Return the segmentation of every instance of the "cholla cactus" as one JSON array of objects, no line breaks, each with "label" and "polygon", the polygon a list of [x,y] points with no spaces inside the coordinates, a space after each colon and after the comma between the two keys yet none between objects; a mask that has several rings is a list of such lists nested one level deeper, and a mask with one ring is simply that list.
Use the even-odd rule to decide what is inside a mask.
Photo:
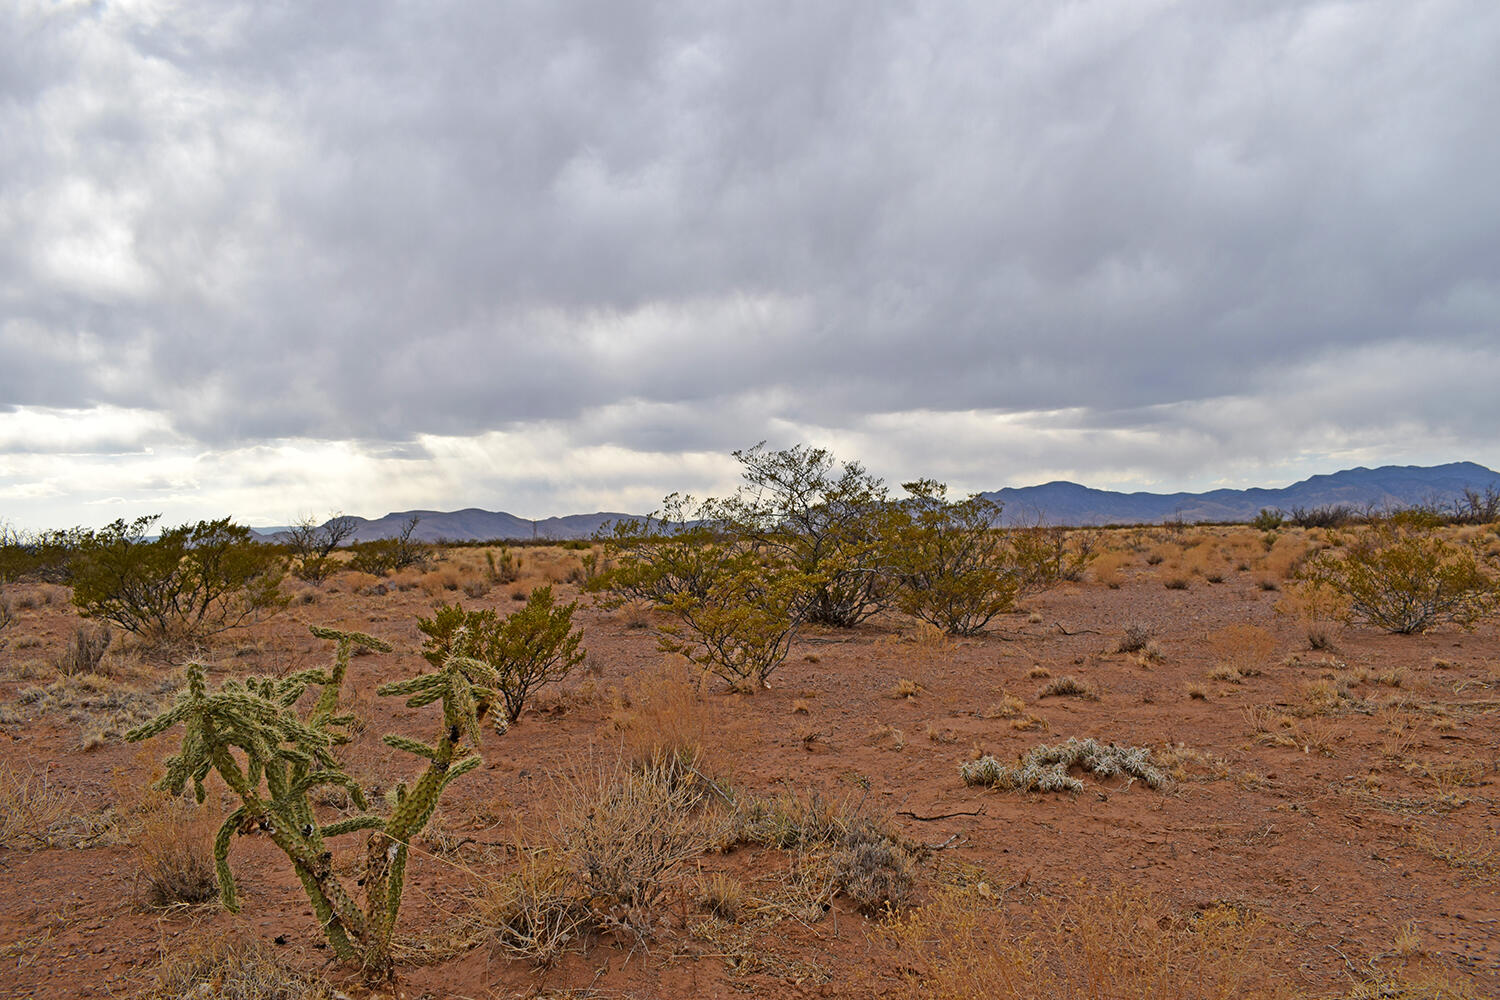
[{"label": "cholla cactus", "polygon": [[1141,780],[1153,789],[1163,788],[1169,782],[1166,774],[1153,765],[1149,748],[1101,744],[1091,738],[1080,740],[1070,738],[1066,742],[1051,747],[1043,745],[1034,748],[1021,758],[1016,767],[1006,767],[989,755],[960,765],[960,774],[965,783],[1021,791],[1083,791],[1084,783],[1068,774],[1071,768],[1076,767],[1105,779],[1122,774]]},{"label": "cholla cactus", "polygon": [[[354,647],[388,652],[389,645],[365,634],[313,627],[313,634],[339,643],[332,671],[307,670],[282,678],[251,678],[225,681],[218,691],[209,692],[201,664],[188,665],[188,685],[167,712],[126,734],[130,741],[144,740],[181,723],[186,727],[179,751],[169,759],[161,788],[179,795],[190,780],[200,803],[205,797],[204,779],[215,770],[241,801],[220,829],[214,847],[222,902],[232,912],[240,908],[227,858],[233,836],[264,832],[289,858],[334,951],[343,959],[360,962],[368,974],[382,977],[391,971],[391,939],[401,899],[408,845],[430,818],[446,785],[482,762],[473,749],[480,741],[480,719],[488,708],[493,671],[484,663],[454,656],[435,671],[380,687],[381,695],[407,695],[411,707],[443,702],[443,728],[433,745],[393,734],[385,737],[387,745],[421,756],[429,763],[410,788],[398,784],[396,809],[387,819],[370,813],[364,792],[334,756],[332,748],[347,741],[351,717],[337,715],[339,691]],[[334,871],[328,840],[359,831],[369,831],[362,877],[366,906],[359,908]],[[323,825],[314,814],[309,792],[327,784],[345,788],[360,814]],[[303,693],[318,684],[321,695],[304,720],[293,707]]]}]

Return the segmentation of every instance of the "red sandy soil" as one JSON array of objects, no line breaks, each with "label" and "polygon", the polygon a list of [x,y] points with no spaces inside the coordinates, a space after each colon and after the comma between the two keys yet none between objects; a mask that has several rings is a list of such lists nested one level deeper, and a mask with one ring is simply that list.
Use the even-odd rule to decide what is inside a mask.
[{"label": "red sandy soil", "polygon": [[[913,641],[914,623],[892,613],[854,631],[805,630],[769,688],[752,696],[713,693],[729,724],[717,749],[724,777],[743,795],[805,789],[860,803],[913,843],[944,846],[920,863],[919,902],[943,872],[970,866],[1017,901],[1086,884],[1147,888],[1183,910],[1227,903],[1265,914],[1292,942],[1286,974],[1314,995],[1341,995],[1353,969],[1390,952],[1400,928],[1411,924],[1426,955],[1490,996],[1500,991],[1500,902],[1495,893],[1497,855],[1468,868],[1437,856],[1452,848],[1479,859],[1497,847],[1496,769],[1500,762],[1500,629],[1492,618],[1472,633],[1450,628],[1405,638],[1356,627],[1334,631],[1335,652],[1309,650],[1306,626],[1272,608],[1284,593],[1259,587],[1263,573],[1231,570],[1218,585],[1194,575],[1187,590],[1165,589],[1161,569],[1136,558],[1117,589],[1082,581],[1036,597],[974,639]],[[154,912],[142,907],[136,847],[105,835],[102,846],[0,849],[0,997],[127,997],[149,986],[162,955],[212,931],[234,930],[269,942],[293,964],[314,971],[328,967],[306,898],[272,844],[238,837],[231,853],[244,911],[236,917],[210,905]],[[505,957],[483,941],[425,964],[404,964],[392,995],[446,997],[557,995],[625,997],[901,996],[903,959],[844,898],[818,922],[787,919],[749,928],[748,950],[762,960],[736,966],[687,927],[702,918],[684,892],[645,947],[604,935],[547,971]],[[438,941],[472,914],[475,888],[515,863],[503,845],[546,824],[556,780],[590,758],[611,759],[620,746],[610,692],[663,661],[652,632],[584,600],[577,615],[595,676],[574,678],[504,735],[486,733],[483,768],[455,784],[444,800],[445,830],[471,840],[443,858],[419,852],[412,864],[401,927],[408,938]],[[32,716],[18,693],[56,679],[49,667],[79,622],[63,588],[9,587],[23,605],[0,659],[0,695],[21,718],[3,727],[8,763],[41,773],[86,813],[120,807],[146,767],[176,748],[170,732],[142,748],[111,738],[84,750],[90,720],[63,708]],[[308,635],[306,622],[367,631],[395,643],[396,653],[356,658],[350,684],[362,692],[422,668],[416,619],[441,598],[508,611],[516,587],[500,586],[478,600],[419,588],[358,597],[336,578],[315,596],[203,653],[217,676],[283,672],[327,663],[330,645]],[[980,751],[1004,760],[1071,735],[1177,751],[1178,780],[1164,791],[1086,776],[1083,794],[1020,794],[965,787],[957,767]],[[385,731],[422,736],[436,712],[381,698],[372,724],[347,753],[352,771],[387,782],[412,771],[411,758],[379,743]],[[1330,675],[1353,677],[1348,698],[1330,714],[1300,719],[1287,740],[1257,740],[1245,714],[1252,705],[1290,714],[1306,703],[1306,686]],[[1208,678],[1225,651],[1217,630],[1248,623],[1275,640],[1258,673],[1236,684]],[[702,857],[692,869],[736,875],[752,896],[788,865],[779,851],[745,846]],[[1041,669],[1090,681],[1101,700],[1038,696]],[[1006,691],[1020,697],[1046,727],[1019,731],[1005,718],[982,718]],[[1110,651],[1131,623],[1153,630],[1161,656],[1156,662]],[[128,653],[111,655],[122,675],[170,672]],[[921,685],[913,698],[891,697],[903,678]],[[329,972],[353,996],[362,990],[335,968]],[[1399,669],[1399,685],[1378,680]]]}]

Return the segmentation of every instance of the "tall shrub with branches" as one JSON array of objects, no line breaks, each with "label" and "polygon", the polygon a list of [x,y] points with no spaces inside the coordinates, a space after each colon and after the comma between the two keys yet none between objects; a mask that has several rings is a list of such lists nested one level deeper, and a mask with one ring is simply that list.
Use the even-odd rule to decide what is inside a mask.
[{"label": "tall shrub with branches", "polygon": [[1365,528],[1336,537],[1339,547],[1318,552],[1298,573],[1300,581],[1314,589],[1327,589],[1347,600],[1345,620],[1367,624],[1398,634],[1419,633],[1446,622],[1469,628],[1500,604],[1500,586],[1476,545],[1444,537],[1433,515],[1410,511],[1374,520]]},{"label": "tall shrub with branches", "polygon": [[[182,724],[184,732],[178,752],[169,758],[160,787],[176,795],[191,782],[199,803],[205,800],[208,773],[217,773],[242,804],[227,817],[214,842],[222,904],[236,912],[240,905],[227,857],[234,836],[263,833],[287,856],[337,957],[362,967],[370,978],[387,978],[393,971],[392,947],[411,840],[423,830],[448,784],[480,765],[481,724],[493,698],[494,670],[482,662],[454,654],[435,670],[379,687],[379,695],[406,697],[409,708],[441,703],[442,721],[431,744],[393,733],[383,741],[426,762],[411,784],[397,784],[395,810],[387,817],[370,812],[365,793],[334,754],[334,748],[348,740],[352,716],[339,714],[339,691],[355,647],[388,652],[390,645],[362,633],[313,628],[315,635],[338,643],[331,670],[306,670],[285,677],[226,680],[217,691],[209,691],[202,665],[187,667],[188,684],[168,711],[126,735],[138,742]],[[315,814],[310,793],[324,785],[346,788],[357,814],[325,823]],[[353,870],[334,864],[330,841],[362,831],[367,836]],[[311,688],[319,695],[305,715],[297,712],[296,703]],[[363,907],[353,897],[362,892]]]},{"label": "tall shrub with branches", "polygon": [[320,524],[310,515],[293,522],[286,532],[287,543],[292,552],[292,572],[301,580],[320,585],[334,569],[336,564],[331,554],[342,544],[354,536],[359,524],[353,516],[335,514]]},{"label": "tall shrub with branches", "polygon": [[903,485],[909,498],[889,509],[887,531],[888,559],[900,583],[897,607],[954,635],[976,635],[996,616],[1012,610],[1019,597],[1051,587],[1086,563],[1086,556],[1072,554],[1063,540],[1046,529],[1021,528],[1007,531],[998,527],[1002,506],[977,493],[961,500],[949,499],[946,486],[927,479]]},{"label": "tall shrub with branches", "polygon": [[195,641],[254,622],[285,607],[286,600],[280,592],[283,560],[274,547],[254,542],[250,529],[223,519],[164,529],[154,540],[147,536],[160,515],[117,521],[80,539],[71,566],[73,601],[85,616],[100,618],[155,645]]},{"label": "tall shrub with branches", "polygon": [[798,445],[781,451],[767,451],[763,442],[750,449],[732,453],[741,462],[744,485],[723,506],[732,531],[774,555],[806,577],[817,580],[809,596],[808,621],[840,627],[853,627],[885,607],[891,591],[880,529],[889,494],[883,482],[854,461],[837,464],[829,450]]}]

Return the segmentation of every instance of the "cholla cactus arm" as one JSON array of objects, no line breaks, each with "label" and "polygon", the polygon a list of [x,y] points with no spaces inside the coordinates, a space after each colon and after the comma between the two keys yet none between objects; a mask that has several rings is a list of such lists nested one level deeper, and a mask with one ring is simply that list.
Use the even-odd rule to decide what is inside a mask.
[{"label": "cholla cactus arm", "polygon": [[323,683],[323,689],[317,702],[307,719],[312,723],[335,724],[334,714],[338,707],[339,695],[353,649],[357,647],[379,652],[389,652],[392,648],[388,643],[362,632],[342,631],[320,626],[310,626],[310,630],[315,637],[337,642],[334,667],[332,673]]},{"label": "cholla cactus arm", "polygon": [[232,838],[244,820],[247,810],[242,806],[229,814],[217,832],[214,845],[215,864],[220,890],[220,901],[232,914],[240,911],[235,883],[228,862],[228,854]]}]

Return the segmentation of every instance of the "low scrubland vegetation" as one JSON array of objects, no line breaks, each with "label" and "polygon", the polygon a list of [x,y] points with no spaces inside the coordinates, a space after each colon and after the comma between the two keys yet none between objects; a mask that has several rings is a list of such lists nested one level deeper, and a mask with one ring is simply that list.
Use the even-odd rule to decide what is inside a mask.
[{"label": "low scrubland vegetation", "polygon": [[[1440,917],[1405,894],[1388,944],[1351,958],[1345,940],[1303,921],[1270,853],[1285,832],[1368,812],[1393,819],[1359,856],[1429,864],[1458,887],[1494,885],[1497,853],[1472,818],[1493,805],[1494,617],[1500,597],[1494,498],[1475,493],[1446,511],[1266,511],[1249,526],[1145,526],[1099,531],[1000,523],[1000,505],[923,480],[896,489],[820,448],[739,451],[744,484],[728,498],[667,497],[659,510],[567,547],[497,543],[441,548],[402,538],[349,545],[348,519],[298,522],[287,542],[266,545],[226,519],[158,530],[156,518],[0,540],[0,723],[73,763],[63,779],[22,738],[0,769],[0,863],[24,865],[49,853],[112,849],[131,875],[123,897],[142,920],[211,922],[237,911],[276,913],[276,948],[254,933],[190,930],[163,950],[142,995],[336,996],[356,977],[376,987],[483,948],[500,975],[585,992],[603,957],[624,977],[711,963],[777,991],[831,983],[833,961],[883,995],[926,997],[1477,997],[1495,977],[1481,964],[1455,964],[1420,924]],[[1195,881],[1195,866],[1223,844],[1237,895]],[[1335,942],[1343,962],[1304,981],[1306,934]],[[287,939],[338,960],[320,971],[277,950]],[[1354,844],[1363,830],[1340,827],[1326,843]]]}]

